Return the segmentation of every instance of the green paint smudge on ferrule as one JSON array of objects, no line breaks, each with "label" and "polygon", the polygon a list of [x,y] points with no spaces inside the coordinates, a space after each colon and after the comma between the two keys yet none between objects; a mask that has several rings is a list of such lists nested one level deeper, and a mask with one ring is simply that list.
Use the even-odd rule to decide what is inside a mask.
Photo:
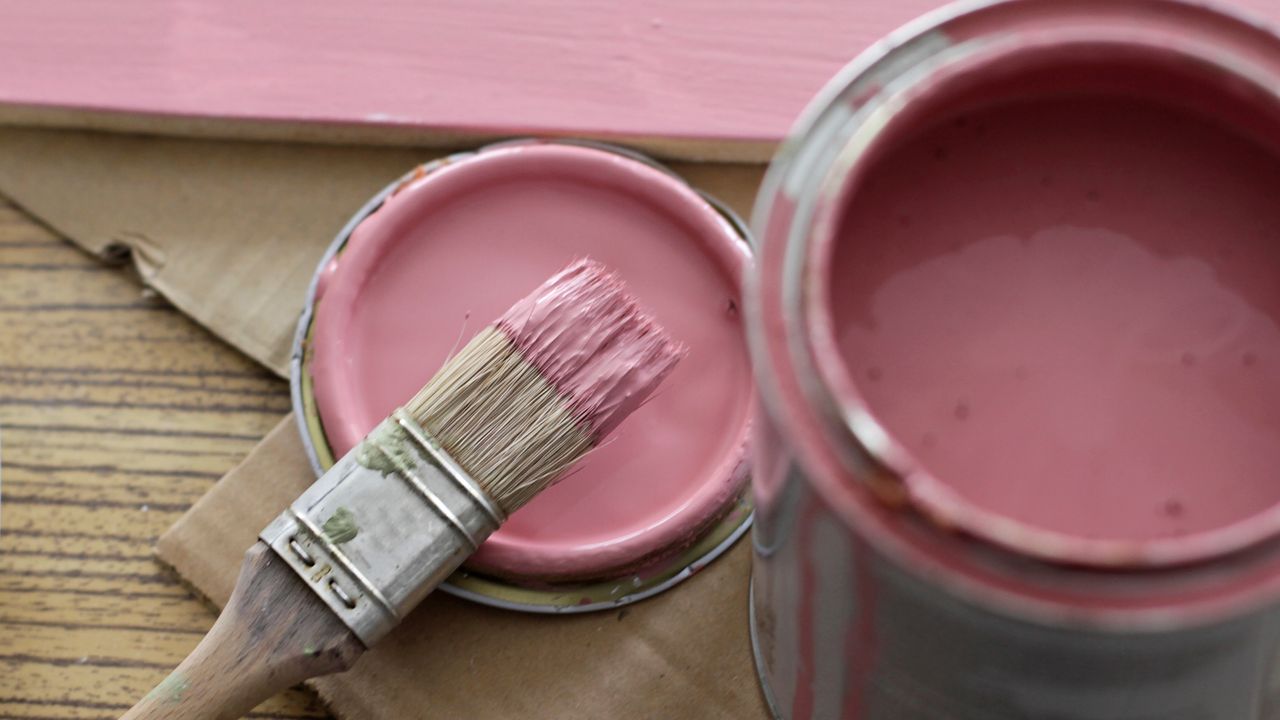
[{"label": "green paint smudge on ferrule", "polygon": [[355,516],[350,510],[344,507],[340,507],[323,523],[322,530],[327,538],[336,545],[340,545],[349,542],[357,537],[359,531]]},{"label": "green paint smudge on ferrule", "polygon": [[412,466],[417,464],[417,458],[411,449],[407,446],[405,432],[392,420],[387,420],[378,426],[361,442],[356,454],[356,460],[360,465],[385,475],[397,472],[401,466]]}]

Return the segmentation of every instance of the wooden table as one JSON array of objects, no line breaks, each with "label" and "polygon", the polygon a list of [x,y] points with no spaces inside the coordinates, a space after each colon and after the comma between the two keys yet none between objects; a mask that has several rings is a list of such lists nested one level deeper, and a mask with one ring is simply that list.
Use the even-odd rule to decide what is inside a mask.
[{"label": "wooden table", "polygon": [[[289,411],[287,385],[203,330],[139,284],[127,268],[111,268],[84,254],[0,198],[0,642],[0,719],[115,718],[157,682],[194,646],[213,621],[213,613],[150,557],[156,538]],[[250,718],[327,718],[307,691],[293,690],[264,704]]]}]

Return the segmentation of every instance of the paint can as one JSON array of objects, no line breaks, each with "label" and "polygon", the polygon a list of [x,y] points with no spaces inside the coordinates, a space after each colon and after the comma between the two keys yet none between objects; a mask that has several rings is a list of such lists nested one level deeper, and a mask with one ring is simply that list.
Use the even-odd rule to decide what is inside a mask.
[{"label": "paint can", "polygon": [[[834,79],[805,112],[766,176],[752,223],[760,244],[747,295],[749,340],[765,417],[757,424],[751,630],[759,676],[774,714],[787,720],[896,720],[924,718],[955,720],[1232,720],[1280,717],[1280,679],[1275,675],[1280,628],[1280,518],[1271,489],[1262,488],[1265,502],[1197,527],[1184,515],[1148,537],[1067,532],[1024,518],[937,472],[883,410],[901,395],[871,403],[868,383],[880,380],[878,367],[855,375],[833,320],[833,298],[866,275],[837,276],[830,261],[839,242],[869,242],[869,234],[844,233],[852,203],[898,181],[929,184],[962,149],[927,144],[933,124],[955,122],[949,133],[982,134],[967,113],[982,100],[991,110],[1057,96],[1079,106],[1080,98],[1141,98],[1174,115],[1197,112],[1196,129],[1227,128],[1257,142],[1260,155],[1280,155],[1280,40],[1261,25],[1219,8],[1178,0],[990,0],[952,5],[914,22],[868,50]],[[1080,198],[1061,212],[1063,224],[1092,231],[1099,192],[1080,188]],[[1006,159],[1005,182],[1022,171],[1016,153],[973,141],[974,157]],[[895,181],[883,168],[915,151],[922,164]],[[1008,182],[1017,212],[1042,210]],[[982,407],[956,406],[954,421],[977,422]],[[1230,493],[1226,480],[1193,487],[1202,496]],[[1116,157],[1101,157],[1104,180],[1117,177]],[[1048,187],[1064,178],[1028,174],[1028,184]],[[893,232],[892,203],[881,203],[886,231]],[[924,234],[903,216],[903,237]],[[907,297],[916,300],[930,287],[911,284]],[[1203,263],[1226,278],[1221,258]],[[1181,515],[1183,506],[1169,504],[1166,515]],[[938,252],[960,258],[965,247]],[[1030,140],[1018,152],[1038,153]]]},{"label": "paint can", "polygon": [[[319,265],[296,333],[291,372],[293,402],[304,445],[319,475],[380,417],[422,385],[455,345],[487,324],[524,292],[576,257],[591,256],[623,274],[633,292],[692,351],[652,401],[635,413],[563,480],[513,516],[440,589],[483,604],[537,613],[569,613],[614,608],[657,594],[688,578],[728,549],[751,525],[748,441],[754,412],[749,364],[739,314],[741,280],[751,259],[747,229],[732,211],[652,160],[622,148],[585,141],[512,140],[449,156],[414,169],[376,195],[338,233]],[[705,449],[690,444],[695,429],[684,425],[711,412],[719,419]],[[683,397],[672,381],[710,388],[706,397]],[[628,435],[653,452],[624,453],[612,443],[626,443]],[[387,308],[411,305],[404,317],[392,318]]]}]

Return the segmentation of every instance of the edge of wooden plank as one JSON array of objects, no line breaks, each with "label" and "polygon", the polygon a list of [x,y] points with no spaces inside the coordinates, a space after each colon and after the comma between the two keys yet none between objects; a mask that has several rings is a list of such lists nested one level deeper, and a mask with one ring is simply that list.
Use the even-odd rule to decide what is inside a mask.
[{"label": "edge of wooden plank", "polygon": [[779,143],[772,140],[738,140],[715,138],[634,137],[607,134],[491,132],[390,123],[340,123],[243,118],[167,115],[65,107],[0,103],[0,125],[28,126],[207,139],[441,148],[484,143],[520,137],[577,137],[621,144],[663,159],[721,162],[765,163],[771,159]]}]

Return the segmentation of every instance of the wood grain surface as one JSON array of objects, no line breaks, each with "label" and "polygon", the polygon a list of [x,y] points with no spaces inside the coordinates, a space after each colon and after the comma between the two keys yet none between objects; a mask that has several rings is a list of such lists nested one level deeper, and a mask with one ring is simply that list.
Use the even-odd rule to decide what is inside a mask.
[{"label": "wood grain surface", "polygon": [[[0,197],[0,649],[0,719],[116,718],[160,680],[190,651],[213,622],[213,613],[151,558],[156,537],[242,457],[290,409],[286,384],[233,350],[148,292],[125,270],[105,266],[41,227]],[[327,714],[307,692],[294,689],[263,704],[249,718],[325,718]]]}]

